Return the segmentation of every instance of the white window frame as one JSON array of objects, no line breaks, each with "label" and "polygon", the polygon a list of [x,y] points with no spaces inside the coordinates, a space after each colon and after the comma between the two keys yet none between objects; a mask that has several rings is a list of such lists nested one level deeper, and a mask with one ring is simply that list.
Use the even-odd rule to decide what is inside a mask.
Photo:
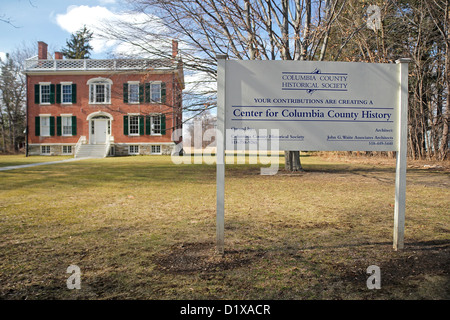
[{"label": "white window frame", "polygon": [[[61,93],[60,91],[61,97],[61,104],[68,105],[69,105],[73,104],[72,97],[73,92],[72,91],[72,82],[62,82],[60,83],[61,87]],[[70,87],[70,102],[64,102],[64,87]],[[69,94],[67,93],[66,93],[67,95]]]},{"label": "white window frame", "polygon": [[[73,153],[73,146],[71,145],[63,145],[62,148],[62,154],[65,155],[72,155]],[[70,147],[70,152],[67,152],[67,149],[68,151]]]},{"label": "white window frame", "polygon": [[[162,149],[161,145],[151,145],[150,153],[156,155],[161,155],[162,153]],[[152,148],[156,147],[154,148],[158,147],[159,148],[159,152],[154,151],[154,149]]]},{"label": "white window frame", "polygon": [[[43,114],[39,115],[40,125],[40,136],[45,137],[50,137],[50,115],[41,115]],[[44,125],[44,120],[46,120],[48,121],[48,125]],[[46,130],[48,131],[45,131]]]},{"label": "white window frame", "polygon": [[[72,115],[62,115],[61,113],[61,135],[64,136],[72,136],[72,125],[73,127],[72,119]],[[70,133],[65,133],[64,130],[65,124],[64,126],[64,121],[69,121],[70,125],[70,126],[65,125],[67,126],[65,127],[70,127]]]},{"label": "white window frame", "polygon": [[[129,145],[128,148],[128,154],[131,155],[139,155],[140,149],[139,145]],[[137,152],[136,150],[132,151],[132,149],[137,149]]]},{"label": "white window frame", "polygon": [[[51,149],[50,145],[41,145],[41,155],[51,155]],[[44,151],[45,149],[45,153]]]},{"label": "white window frame", "polygon": [[[152,135],[156,135],[161,136],[161,127],[162,123],[161,114],[155,114],[151,115],[151,134]],[[155,132],[156,131],[155,126],[158,125],[159,125],[159,133]],[[154,122],[156,118],[159,118],[159,124],[155,124]]]},{"label": "white window frame", "polygon": [[[113,82],[109,79],[103,78],[95,78],[88,80],[87,84],[89,87],[89,104],[111,104],[111,90]],[[104,94],[105,96],[103,101],[101,102],[97,102],[97,86],[104,86],[105,88]]]},{"label": "white window frame", "polygon": [[[140,132],[139,131],[141,118],[139,114],[128,114],[128,135],[131,136],[139,136],[140,134]],[[131,124],[132,118],[137,118],[137,133],[131,133],[131,128],[132,122]],[[135,125],[134,123],[133,126]]]},{"label": "white window frame", "polygon": [[[50,105],[51,103],[50,97],[51,93],[51,83],[49,82],[40,82],[39,85],[39,99],[40,105]],[[43,99],[44,95],[42,91],[43,89],[43,87],[48,87],[48,95],[47,93],[45,94],[48,98],[48,102],[44,102]]]},{"label": "white window frame", "polygon": [[[152,81],[154,82],[150,82],[150,102],[155,103],[161,103],[162,99],[161,89],[162,85],[162,81]],[[156,100],[153,99],[153,86],[156,86],[154,85],[159,85],[159,98]]]},{"label": "white window frame", "polygon": [[[136,81],[128,81],[128,103],[131,104],[139,104],[140,102],[140,82]],[[134,86],[137,86],[137,94],[136,99],[134,102],[132,99],[132,89],[130,89]]]}]

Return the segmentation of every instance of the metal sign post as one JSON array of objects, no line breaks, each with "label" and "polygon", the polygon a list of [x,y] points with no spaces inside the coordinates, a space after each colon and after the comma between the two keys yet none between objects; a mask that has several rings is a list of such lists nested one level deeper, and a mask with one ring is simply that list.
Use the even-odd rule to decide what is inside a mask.
[{"label": "metal sign post", "polygon": [[408,59],[400,59],[395,62],[399,65],[399,79],[400,87],[399,92],[398,125],[397,132],[398,136],[397,140],[398,144],[396,156],[396,171],[395,194],[394,227],[394,235],[393,246],[394,250],[404,249],[405,208],[406,210],[406,180],[407,158],[407,132],[408,110],[408,63],[412,60]]},{"label": "metal sign post", "polygon": [[217,114],[216,149],[216,223],[217,253],[223,255],[224,253],[224,218],[225,180],[225,110],[225,87],[226,83],[225,78],[225,73],[226,55],[217,55],[218,70],[217,73]]}]

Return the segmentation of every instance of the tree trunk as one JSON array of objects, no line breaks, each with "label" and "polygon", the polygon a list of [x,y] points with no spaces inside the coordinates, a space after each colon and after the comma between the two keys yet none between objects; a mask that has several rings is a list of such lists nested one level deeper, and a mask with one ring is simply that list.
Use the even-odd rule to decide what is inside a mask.
[{"label": "tree trunk", "polygon": [[294,172],[299,171],[304,171],[301,164],[300,157],[300,151],[285,151],[285,170],[288,171]]}]

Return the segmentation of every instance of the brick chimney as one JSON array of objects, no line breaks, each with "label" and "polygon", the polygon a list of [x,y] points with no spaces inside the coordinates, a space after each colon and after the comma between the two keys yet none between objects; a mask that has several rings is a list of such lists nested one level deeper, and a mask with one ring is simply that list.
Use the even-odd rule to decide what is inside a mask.
[{"label": "brick chimney", "polygon": [[174,40],[172,40],[172,57],[175,58],[178,56],[178,41]]},{"label": "brick chimney", "polygon": [[62,60],[63,58],[63,54],[60,52],[55,52],[55,60]]},{"label": "brick chimney", "polygon": [[38,59],[41,60],[47,60],[48,46],[45,42],[39,41],[38,44]]}]

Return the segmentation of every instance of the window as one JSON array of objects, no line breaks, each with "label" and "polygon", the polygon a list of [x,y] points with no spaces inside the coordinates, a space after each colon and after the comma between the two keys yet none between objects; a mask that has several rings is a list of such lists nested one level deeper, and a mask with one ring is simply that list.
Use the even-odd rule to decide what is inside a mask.
[{"label": "window", "polygon": [[165,115],[163,114],[154,114],[156,115],[152,115],[146,116],[146,134],[149,135],[165,135],[166,133],[166,122]]},{"label": "window", "polygon": [[42,82],[38,84],[35,84],[35,104],[41,104],[46,105],[55,103],[55,85],[48,82]]},{"label": "window", "polygon": [[161,134],[161,116],[159,115],[156,115],[152,116],[152,121],[151,119],[152,127],[152,133],[150,134]]},{"label": "window", "polygon": [[63,116],[62,118],[61,116],[62,122],[62,135],[65,136],[72,136],[72,116]]},{"label": "window", "polygon": [[161,154],[161,145],[152,145],[151,148],[151,154]]},{"label": "window", "polygon": [[40,135],[43,136],[50,136],[50,117],[48,116],[41,116],[40,119]]},{"label": "window", "polygon": [[45,155],[49,155],[51,151],[50,150],[50,146],[41,146],[41,154]]},{"label": "window", "polygon": [[62,146],[62,153],[65,154],[72,154],[72,146]]},{"label": "window", "polygon": [[150,83],[150,88],[151,102],[161,102],[161,83]]},{"label": "window", "polygon": [[129,91],[129,103],[139,103],[139,84],[131,83],[128,85]]},{"label": "window", "polygon": [[130,145],[129,148],[129,154],[132,155],[139,154],[139,145]]},{"label": "window", "polygon": [[70,84],[62,84],[61,88],[62,90],[62,102],[63,104],[72,103],[72,85]]},{"label": "window", "polygon": [[51,97],[51,85],[49,84],[43,84],[41,85],[40,86],[40,104],[50,104],[51,102],[50,95]]},{"label": "window", "polygon": [[111,103],[111,89],[112,81],[108,79],[96,78],[97,79],[92,79],[88,81],[89,89],[89,104],[107,104]]},{"label": "window", "polygon": [[139,135],[139,116],[129,116],[129,127],[128,125],[129,131],[129,135]]}]

